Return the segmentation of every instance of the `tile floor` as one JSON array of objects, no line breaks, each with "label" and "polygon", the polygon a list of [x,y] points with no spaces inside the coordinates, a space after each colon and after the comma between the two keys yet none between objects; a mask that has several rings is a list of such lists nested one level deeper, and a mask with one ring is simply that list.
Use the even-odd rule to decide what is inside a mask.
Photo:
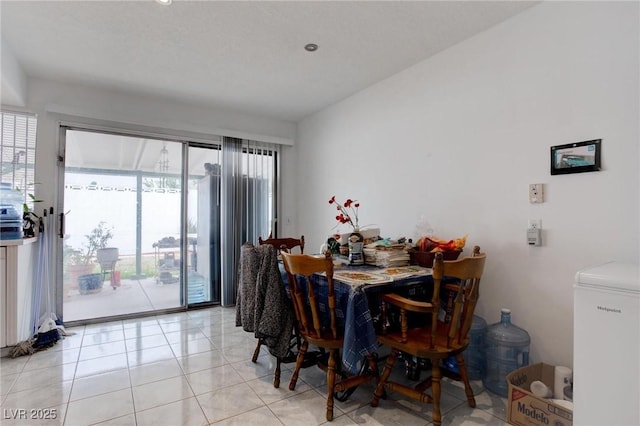
[{"label": "tile floor", "polygon": [[[317,367],[302,370],[295,392],[287,390],[292,364],[285,364],[279,390],[272,387],[274,360],[263,347],[257,364],[250,361],[256,342],[254,336],[235,326],[235,308],[216,308],[69,328],[75,334],[67,337],[48,350],[15,359],[0,359],[0,393],[2,425],[167,425],[299,425],[304,426],[325,424],[325,375]],[[369,406],[373,385],[361,385],[346,402],[336,402],[333,425],[431,425],[430,406],[406,399],[398,394],[392,394],[375,409]],[[442,400],[443,425],[477,424],[504,425],[506,400],[483,390],[481,382],[473,382],[478,407],[472,410],[466,404],[462,386],[444,379]]]}]

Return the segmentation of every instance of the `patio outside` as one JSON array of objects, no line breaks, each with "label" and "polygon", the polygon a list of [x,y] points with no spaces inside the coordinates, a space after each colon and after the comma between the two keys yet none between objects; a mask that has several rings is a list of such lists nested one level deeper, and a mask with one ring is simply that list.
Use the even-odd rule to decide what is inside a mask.
[{"label": "patio outside", "polygon": [[[170,308],[180,306],[180,291],[181,287],[179,281],[168,284],[164,284],[158,280],[160,270],[155,267],[155,253],[143,253],[143,269],[146,273],[144,277],[137,278],[135,272],[135,256],[129,255],[121,256],[116,265],[116,272],[120,273],[120,282],[116,283],[110,276],[105,277],[101,288],[87,294],[81,294],[79,288],[67,279],[64,297],[64,315],[65,321],[104,317]],[[95,265],[92,273],[100,273],[100,267]],[[112,288],[112,282],[117,285]]]},{"label": "patio outside", "polygon": [[[181,191],[145,187],[141,197],[141,245],[138,259],[136,219],[138,205],[136,197],[136,188],[131,184],[132,176],[126,176],[67,173],[65,189],[65,208],[68,208],[63,267],[63,318],[67,322],[178,307],[182,305],[180,241],[179,237]],[[204,278],[194,271],[197,262],[196,233],[190,233],[189,240],[194,243],[188,247],[187,258],[189,302],[204,301]],[[98,260],[100,250],[95,247],[105,247],[116,252],[116,259],[106,267]],[[189,219],[189,231],[195,231],[196,218]],[[197,212],[197,206],[195,201],[189,205],[189,212]]]}]

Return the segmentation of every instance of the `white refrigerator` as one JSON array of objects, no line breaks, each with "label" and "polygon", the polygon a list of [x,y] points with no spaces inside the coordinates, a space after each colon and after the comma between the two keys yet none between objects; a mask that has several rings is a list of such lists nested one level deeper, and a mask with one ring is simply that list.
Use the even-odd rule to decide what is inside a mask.
[{"label": "white refrigerator", "polygon": [[637,264],[614,262],[609,262],[576,272],[574,288],[574,319],[573,424],[577,426],[590,425],[625,426],[640,425],[640,278]]}]

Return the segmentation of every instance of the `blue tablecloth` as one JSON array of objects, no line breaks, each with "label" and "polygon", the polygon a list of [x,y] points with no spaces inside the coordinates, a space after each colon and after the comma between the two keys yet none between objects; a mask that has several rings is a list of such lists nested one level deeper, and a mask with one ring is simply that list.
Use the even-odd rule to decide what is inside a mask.
[{"label": "blue tablecloth", "polygon": [[[431,275],[424,275],[405,278],[383,284],[354,286],[338,280],[334,276],[334,284],[337,301],[337,309],[338,327],[345,327],[344,340],[344,345],[342,353],[342,364],[349,373],[355,374],[359,372],[366,355],[375,353],[378,348],[375,326],[370,308],[368,294],[371,298],[372,302],[376,301],[381,293],[389,292],[400,287],[406,287],[416,285],[432,285],[433,281]],[[325,276],[317,274],[312,277],[318,282],[318,296],[320,300],[327,300],[327,281]],[[280,268],[283,280],[289,294],[287,273],[281,263]],[[351,269],[361,271],[376,269],[372,266],[364,266],[360,267],[348,267]],[[327,313],[327,304],[320,303],[320,312]],[[298,282],[306,285],[302,280]]]}]

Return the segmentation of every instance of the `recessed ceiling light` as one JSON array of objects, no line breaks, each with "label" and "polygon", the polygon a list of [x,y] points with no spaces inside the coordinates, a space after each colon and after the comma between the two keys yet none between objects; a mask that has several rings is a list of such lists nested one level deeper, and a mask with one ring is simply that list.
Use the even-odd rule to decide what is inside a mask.
[{"label": "recessed ceiling light", "polygon": [[166,6],[171,5],[172,1],[173,0],[154,0],[158,3]]},{"label": "recessed ceiling light", "polygon": [[310,51],[308,52],[313,52],[317,50],[318,49],[318,45],[316,44],[310,43],[304,46],[305,50]]}]

